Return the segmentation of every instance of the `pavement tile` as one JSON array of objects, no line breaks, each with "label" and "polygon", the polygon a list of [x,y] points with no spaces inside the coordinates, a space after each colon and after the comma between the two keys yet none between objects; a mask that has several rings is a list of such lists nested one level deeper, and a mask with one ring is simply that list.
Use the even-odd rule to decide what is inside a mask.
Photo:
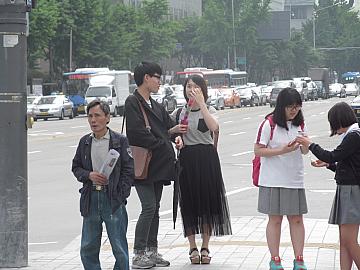
[{"label": "pavement tile", "polygon": [[[172,218],[166,219],[162,218],[160,222],[159,235],[159,252],[167,259],[171,261],[170,269],[217,270],[221,269],[234,270],[267,270],[270,258],[266,242],[266,228],[267,220],[266,216],[231,217],[233,236],[213,237],[210,243],[210,253],[212,260],[210,265],[191,265],[189,260],[187,239],[183,235],[181,220],[178,220],[174,231]],[[339,263],[338,227],[327,223],[327,220],[311,219],[305,219],[305,244],[304,257],[309,270],[340,270]],[[29,252],[29,267],[21,268],[28,270],[83,270],[79,255],[80,235],[61,251],[44,253],[36,252]],[[285,270],[293,268],[293,253],[288,224],[285,219],[282,228],[282,234],[280,252]],[[104,230],[100,258],[103,270],[109,270],[113,268],[114,261],[110,244]],[[131,220],[129,224],[128,232],[129,252],[131,258],[136,220]],[[196,241],[201,247],[201,237],[197,236]]]}]

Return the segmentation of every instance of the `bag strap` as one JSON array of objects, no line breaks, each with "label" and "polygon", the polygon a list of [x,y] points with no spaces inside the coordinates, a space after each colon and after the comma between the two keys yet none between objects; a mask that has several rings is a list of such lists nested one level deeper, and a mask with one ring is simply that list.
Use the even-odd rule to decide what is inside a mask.
[{"label": "bag strap", "polygon": [[[143,106],[138,98],[134,95],[137,100],[143,115],[145,121],[145,125],[146,129],[151,130],[151,127],[149,123],[148,118],[146,114]],[[124,109],[124,114],[122,123],[121,134],[123,134],[125,120],[126,116],[125,111]]]},{"label": "bag strap", "polygon": [[274,123],[272,115],[269,116],[265,118],[267,119],[263,120],[263,121],[260,126],[258,132],[257,136],[256,143],[259,143],[260,140],[263,127],[266,121],[268,120],[271,128],[270,135],[270,140],[272,140],[274,131],[276,124]]}]

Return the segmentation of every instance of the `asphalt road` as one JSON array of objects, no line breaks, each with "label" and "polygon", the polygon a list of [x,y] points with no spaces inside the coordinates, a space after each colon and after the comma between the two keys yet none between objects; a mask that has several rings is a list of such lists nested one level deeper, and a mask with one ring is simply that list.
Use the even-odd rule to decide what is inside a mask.
[{"label": "asphalt road", "polygon": [[[90,131],[86,117],[81,116],[71,120],[60,120],[37,121],[32,129],[28,130],[28,174],[29,206],[29,250],[41,252],[62,249],[81,233],[81,218],[79,210],[79,195],[78,190],[81,186],[71,173],[71,161],[75,152],[80,137]],[[259,215],[257,211],[257,188],[252,186],[251,177],[251,161],[253,157],[253,144],[259,124],[267,113],[271,112],[269,105],[260,107],[219,110],[217,115],[220,125],[219,155],[221,160],[223,175],[227,192],[231,216]],[[311,168],[309,156],[304,156],[305,170],[305,179],[309,212],[306,217],[328,219],[335,188],[333,173],[325,169]],[[309,136],[316,142],[326,148],[331,149],[338,144],[339,138],[329,138],[329,126],[327,120],[327,111],[335,103],[341,101],[350,101],[350,98],[343,99],[334,98],[326,100],[310,101],[302,104]],[[161,217],[171,218],[172,210],[172,186],[165,187],[160,211]],[[133,190],[128,202],[128,208],[129,220],[136,219],[140,211],[137,193]],[[117,131],[121,130],[122,117],[111,118],[110,127]]]}]

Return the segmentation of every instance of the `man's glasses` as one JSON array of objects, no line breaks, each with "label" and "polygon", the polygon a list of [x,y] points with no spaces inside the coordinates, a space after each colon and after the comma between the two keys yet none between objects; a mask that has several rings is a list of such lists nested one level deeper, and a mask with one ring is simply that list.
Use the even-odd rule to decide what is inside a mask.
[{"label": "man's glasses", "polygon": [[153,77],[154,77],[160,80],[161,78],[161,76],[156,74],[150,76]]}]

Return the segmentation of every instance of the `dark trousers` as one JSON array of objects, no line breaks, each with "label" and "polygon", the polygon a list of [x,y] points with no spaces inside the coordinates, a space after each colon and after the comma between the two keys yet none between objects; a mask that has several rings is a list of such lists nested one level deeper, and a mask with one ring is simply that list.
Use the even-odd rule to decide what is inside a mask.
[{"label": "dark trousers", "polygon": [[116,262],[113,269],[116,270],[129,270],[129,264],[128,245],[126,235],[128,223],[128,218],[125,206],[123,203],[112,215],[110,201],[105,192],[101,191],[92,191],[91,195],[90,212],[88,216],[83,218],[83,223],[80,255],[85,270],[101,270],[99,258],[99,254],[101,246],[101,238],[103,229],[102,224],[104,222]]},{"label": "dark trousers", "polygon": [[134,254],[139,253],[144,251],[148,248],[157,248],[158,246],[157,235],[158,237],[159,219],[159,214],[160,202],[162,194],[163,188],[163,183],[158,183],[143,184],[139,184],[135,186],[137,193],[141,203],[142,210],[136,225],[135,233],[134,248]]}]

